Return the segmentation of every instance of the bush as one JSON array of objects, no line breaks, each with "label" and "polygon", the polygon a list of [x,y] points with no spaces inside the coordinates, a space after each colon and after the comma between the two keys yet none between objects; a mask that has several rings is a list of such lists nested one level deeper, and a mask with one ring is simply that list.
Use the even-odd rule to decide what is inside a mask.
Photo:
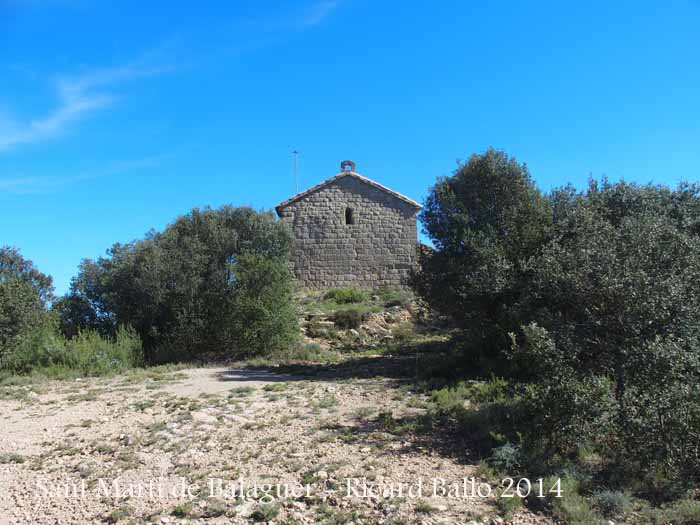
[{"label": "bush", "polygon": [[263,503],[251,514],[250,519],[255,522],[267,522],[272,521],[276,518],[279,513],[281,508],[280,504],[276,502],[270,503]]},{"label": "bush", "polygon": [[336,353],[322,348],[321,346],[315,343],[297,343],[290,346],[286,349],[276,353],[272,357],[278,360],[287,361],[323,362],[325,363],[338,361],[338,357]]},{"label": "bush", "polygon": [[593,500],[596,506],[605,517],[615,517],[623,514],[631,507],[632,503],[631,497],[626,493],[618,491],[607,490],[603,490],[593,494]]},{"label": "bush", "polygon": [[348,308],[346,309],[338,310],[333,313],[332,320],[337,327],[343,329],[356,329],[360,327],[362,323],[368,319],[368,312],[359,308]]},{"label": "bush", "polygon": [[220,332],[214,340],[224,347],[216,349],[220,351],[225,350],[238,356],[260,356],[271,355],[285,350],[297,340],[299,334],[298,315],[293,299],[293,286],[290,273],[285,262],[280,259],[271,259],[259,254],[247,253],[238,257],[233,273],[234,285],[223,317]]},{"label": "bush", "polygon": [[381,300],[385,308],[396,307],[407,307],[413,300],[412,294],[407,290],[399,288],[393,288],[383,287],[378,290],[377,294]]},{"label": "bush", "polygon": [[21,374],[39,371],[46,375],[62,376],[67,375],[98,376],[117,373],[143,364],[143,353],[140,339],[132,329],[124,328],[118,329],[114,340],[108,339],[93,331],[80,332],[75,338],[67,340],[60,335],[55,325],[47,324],[20,340],[11,354],[7,355],[2,364],[2,368],[8,371]]},{"label": "bush", "polygon": [[24,259],[16,249],[8,247],[0,247],[0,364],[4,355],[11,351],[17,343],[19,338],[26,336],[47,322],[47,307],[53,296],[52,281],[50,277],[43,274],[36,269],[31,261]]},{"label": "bush", "polygon": [[329,339],[332,335],[328,325],[323,324],[320,319],[316,318],[312,318],[307,324],[305,332],[308,337],[312,338],[323,339]]},{"label": "bush", "polygon": [[665,525],[669,524],[678,525],[697,525],[700,521],[700,501],[696,501],[687,499],[683,499],[664,507],[656,509],[649,509],[643,513],[644,522],[652,525]]},{"label": "bush", "polygon": [[503,445],[495,448],[494,448],[488,462],[493,468],[510,475],[513,475],[518,472],[522,465],[522,456],[520,447],[508,442]]},{"label": "bush", "polygon": [[416,333],[414,324],[410,321],[404,321],[395,326],[391,330],[391,334],[395,343],[399,345],[404,345],[409,343],[415,339]]},{"label": "bush", "polygon": [[369,298],[369,294],[365,291],[355,288],[350,287],[348,288],[337,288],[328,290],[322,298],[327,301],[332,301],[341,304],[350,304],[366,302]]},{"label": "bush", "polygon": [[[561,498],[551,496],[548,500],[551,504],[554,515],[568,525],[595,525],[604,523],[602,516],[597,513],[590,505],[585,497],[579,493],[579,486],[577,481],[571,478],[562,477],[560,486],[561,488]],[[556,478],[549,478],[544,481],[544,487],[552,487],[556,481]]]},{"label": "bush", "polygon": [[504,491],[504,489],[498,489],[496,492],[496,506],[500,515],[509,520],[512,518],[514,513],[519,509],[523,507],[523,499],[517,496],[513,497],[501,497],[501,495]]},{"label": "bush", "polygon": [[456,170],[452,177],[440,178],[430,192],[420,216],[426,232],[436,249],[422,252],[419,263],[420,270],[412,281],[415,291],[436,311],[451,317],[463,330],[466,351],[464,358],[475,361],[500,359],[509,344],[508,334],[522,324],[519,309],[527,278],[526,264],[530,257],[537,255],[549,237],[552,215],[549,202],[536,187],[526,167],[502,152],[490,149],[481,155],[474,155]]},{"label": "bush", "polygon": [[429,411],[437,421],[453,424],[460,437],[468,439],[476,450],[481,453],[489,453],[494,448],[518,439],[516,431],[516,416],[520,411],[518,398],[505,395],[507,385],[500,379],[494,379],[486,383],[476,382],[459,382],[452,386],[433,391],[430,398],[431,404]]},{"label": "bush", "polygon": [[61,312],[63,324],[72,331],[89,323],[91,328],[112,333],[117,325],[132,325],[143,341],[147,362],[179,361],[216,355],[237,358],[275,353],[294,341],[298,335],[298,320],[292,292],[292,281],[287,265],[287,257],[291,243],[291,235],[287,228],[270,213],[225,206],[218,209],[196,209],[172,223],[162,233],[150,232],[145,239],[128,244],[115,244],[103,259],[82,261],[79,274],[72,282],[70,294],[76,298],[66,302],[66,309]]},{"label": "bush", "polygon": [[[662,187],[591,181],[584,193],[565,187],[543,196],[535,187],[526,168],[501,152],[491,151],[474,156],[451,177],[437,180],[420,215],[435,249],[421,254],[421,269],[414,279],[415,290],[435,309],[452,317],[458,323],[463,365],[449,363],[453,369],[469,369],[469,363],[506,376],[514,383],[506,401],[481,404],[476,410],[463,411],[465,432],[483,445],[499,445],[515,436],[529,468],[555,469],[568,462],[581,462],[584,449],[599,457],[599,478],[613,481],[612,486],[630,487],[640,480],[655,492],[664,489],[676,495],[700,480],[700,392],[693,385],[700,383],[700,242],[700,185],[682,185],[675,191]],[[495,425],[489,435],[483,430],[487,424]]]},{"label": "bush", "polygon": [[[548,435],[551,446],[562,455],[571,454],[583,444],[594,443],[619,481],[626,483],[642,478],[648,470],[662,471],[669,479],[691,484],[700,480],[700,439],[696,430],[700,427],[699,392],[687,386],[700,381],[700,330],[696,313],[700,307],[700,236],[686,229],[685,219],[679,226],[675,201],[684,198],[681,191],[669,198],[665,189],[605,183],[591,182],[587,193],[563,198],[553,240],[527,266],[532,274],[525,302],[540,326],[523,326],[513,354],[524,378],[532,382],[532,437]],[[543,403],[543,396],[556,397],[558,403]]]},{"label": "bush", "polygon": [[626,389],[622,402],[621,423],[618,430],[619,447],[617,453],[620,469],[627,471],[627,478],[634,482],[641,481],[639,490],[656,500],[666,500],[673,496],[682,493],[684,486],[700,484],[700,392],[696,386],[700,378],[700,350],[688,347],[689,342],[668,339],[656,341],[647,347],[644,354],[632,356],[630,368],[638,371]]}]

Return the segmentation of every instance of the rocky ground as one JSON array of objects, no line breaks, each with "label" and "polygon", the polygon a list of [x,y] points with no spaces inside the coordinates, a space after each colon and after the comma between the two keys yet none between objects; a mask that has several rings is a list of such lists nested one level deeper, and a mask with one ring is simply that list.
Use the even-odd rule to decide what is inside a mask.
[{"label": "rocky ground", "polygon": [[[477,475],[477,467],[458,453],[448,454],[418,438],[398,423],[421,413],[424,401],[399,379],[383,373],[380,365],[373,374],[342,367],[312,376],[287,376],[261,371],[218,368],[152,369],[114,378],[55,382],[4,388],[0,400],[0,524],[169,523],[215,523],[438,524],[504,524],[495,497],[473,497],[461,480]],[[550,524],[547,518],[520,508],[506,522],[517,524]],[[440,486],[452,489],[449,497],[433,490],[434,483]],[[361,371],[373,366],[369,357]]]}]

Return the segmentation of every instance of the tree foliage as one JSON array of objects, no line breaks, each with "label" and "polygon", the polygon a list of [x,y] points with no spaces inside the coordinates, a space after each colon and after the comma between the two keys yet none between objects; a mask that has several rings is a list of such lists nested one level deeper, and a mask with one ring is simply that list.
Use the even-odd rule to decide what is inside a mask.
[{"label": "tree foliage", "polygon": [[5,246],[0,248],[0,362],[21,337],[45,322],[49,303],[53,297],[52,279],[38,270],[32,262],[22,257],[17,249]]},{"label": "tree foliage", "polygon": [[525,167],[498,151],[474,156],[451,177],[439,180],[427,200],[422,219],[436,250],[424,257],[415,288],[433,306],[456,320],[466,341],[464,361],[473,361],[474,356],[507,355],[511,366],[497,369],[519,384],[522,449],[546,462],[574,457],[584,448],[593,448],[620,479],[641,479],[649,473],[659,479],[686,485],[700,480],[700,262],[700,187],[684,183],[675,190],[660,186],[591,181],[584,192],[566,186],[543,196],[534,186]]},{"label": "tree foliage", "polygon": [[[514,352],[522,369],[527,362],[532,380],[537,384],[532,399],[554,398],[566,414],[588,414],[584,421],[569,428],[568,438],[559,440],[562,452],[575,450],[574,443],[582,440],[585,428],[596,431],[587,435],[593,444],[607,441],[605,451],[610,460],[638,474],[646,469],[657,469],[673,479],[700,479],[700,413],[697,408],[700,392],[695,386],[700,380],[700,242],[697,227],[700,216],[696,188],[685,185],[675,192],[662,187],[591,182],[585,193],[557,194],[562,214],[556,218],[553,237],[538,256],[531,258],[526,309],[541,327],[539,332],[532,326],[523,331],[521,352]],[[593,396],[577,395],[568,402],[562,392],[577,382],[603,382],[611,385]],[[535,419],[552,415],[553,407],[541,406],[535,413]],[[551,417],[560,434],[564,431],[563,416]]]},{"label": "tree foliage", "polygon": [[286,263],[291,238],[287,230],[269,213],[260,213],[250,209],[225,206],[219,209],[197,209],[179,218],[162,232],[150,232],[145,239],[127,244],[114,244],[106,257],[82,261],[79,274],[72,282],[69,304],[75,311],[65,326],[92,322],[99,330],[110,331],[120,324],[127,324],[135,328],[144,342],[148,358],[152,360],[186,359],[211,353],[239,356],[272,352],[288,344],[296,333],[296,313],[293,306],[291,280]]},{"label": "tree foliage", "polygon": [[521,321],[516,310],[523,294],[527,259],[536,254],[548,237],[551,223],[550,204],[535,186],[527,167],[500,151],[490,149],[481,155],[474,155],[450,177],[439,179],[430,192],[419,218],[436,249],[425,252],[420,262],[421,272],[416,275],[414,285],[417,292],[436,310],[452,316],[455,321],[465,328],[470,354],[473,358],[498,356],[508,344],[508,335]]}]

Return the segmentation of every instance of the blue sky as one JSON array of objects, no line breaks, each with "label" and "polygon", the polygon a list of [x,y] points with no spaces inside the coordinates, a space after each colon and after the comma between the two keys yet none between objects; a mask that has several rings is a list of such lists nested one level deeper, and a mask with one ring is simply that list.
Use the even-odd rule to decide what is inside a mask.
[{"label": "blue sky", "polygon": [[294,193],[291,150],[299,149],[300,190],[337,173],[341,159],[355,159],[359,172],[421,202],[436,177],[450,174],[459,160],[493,145],[524,161],[544,190],[570,182],[582,187],[590,174],[631,181],[675,184],[681,180],[699,180],[700,153],[700,1],[694,0],[615,2],[514,2],[341,0],[190,2],[67,0],[0,0],[0,244],[14,245],[54,278],[58,293],[65,292],[81,258],[99,256],[114,242],[128,242],[198,206],[230,203],[269,209]]}]

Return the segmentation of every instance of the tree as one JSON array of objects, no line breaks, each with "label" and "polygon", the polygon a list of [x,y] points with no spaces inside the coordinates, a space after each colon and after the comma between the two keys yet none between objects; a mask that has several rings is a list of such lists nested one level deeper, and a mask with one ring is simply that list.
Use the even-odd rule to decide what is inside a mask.
[{"label": "tree", "polygon": [[17,249],[5,246],[0,248],[0,362],[6,353],[10,351],[17,339],[45,321],[48,306],[53,297],[52,279],[38,270],[31,261],[23,258]]},{"label": "tree", "polygon": [[537,435],[569,434],[559,440],[562,452],[595,435],[607,458],[638,476],[646,470],[664,473],[672,479],[690,481],[700,472],[700,391],[695,387],[700,381],[700,240],[696,228],[700,214],[697,195],[693,198],[685,185],[675,192],[662,187],[591,182],[585,194],[561,190],[553,195],[556,210],[553,236],[549,243],[527,263],[529,277],[522,309],[538,324],[525,327],[514,356],[529,373],[529,381],[535,386],[530,399],[537,408],[532,411],[529,428]]},{"label": "tree", "polygon": [[154,361],[188,359],[210,353],[238,356],[279,350],[296,336],[297,331],[290,276],[286,259],[292,241],[288,230],[269,213],[226,206],[219,209],[196,210],[179,218],[161,233],[151,232],[142,240],[127,244],[115,244],[103,259],[82,261],[79,275],[72,281],[71,294],[81,298],[81,305],[91,305],[89,315],[80,315],[83,319],[96,320],[103,328],[126,324],[134,327],[143,341],[149,360]]},{"label": "tree", "polygon": [[[618,400],[623,401],[625,387],[632,355],[636,352],[644,352],[653,341],[670,337],[694,340],[700,332],[700,239],[684,228],[674,219],[666,189],[603,182],[601,186],[592,180],[586,194],[573,195],[566,213],[557,219],[553,238],[538,256],[531,258],[527,265],[532,276],[528,292],[528,308],[540,324],[553,334],[557,345],[565,348],[566,360],[576,360],[574,367],[615,376]],[[643,205],[650,200],[667,203],[658,207]]]},{"label": "tree", "polygon": [[36,292],[38,300],[46,307],[53,298],[53,291],[52,278],[42,273],[34,266],[33,262],[22,257],[19,251],[14,247],[4,246],[0,248],[0,283],[12,281],[19,281],[24,283],[30,287]]},{"label": "tree", "polygon": [[58,327],[63,336],[70,339],[76,337],[82,331],[86,329],[96,329],[100,334],[109,336],[114,334],[114,328],[111,323],[104,323],[100,318],[90,302],[85,296],[75,293],[69,293],[53,303],[52,307],[52,311],[57,313],[58,323]]},{"label": "tree", "polygon": [[414,279],[414,288],[434,309],[450,316],[463,328],[471,356],[497,357],[508,345],[508,334],[523,321],[517,311],[528,269],[523,265],[530,257],[536,255],[549,236],[552,213],[549,202],[536,188],[526,167],[502,152],[490,149],[483,154],[474,155],[450,177],[440,179],[431,190],[420,216],[425,232],[434,244],[435,250],[426,252],[420,259],[421,270]]}]

